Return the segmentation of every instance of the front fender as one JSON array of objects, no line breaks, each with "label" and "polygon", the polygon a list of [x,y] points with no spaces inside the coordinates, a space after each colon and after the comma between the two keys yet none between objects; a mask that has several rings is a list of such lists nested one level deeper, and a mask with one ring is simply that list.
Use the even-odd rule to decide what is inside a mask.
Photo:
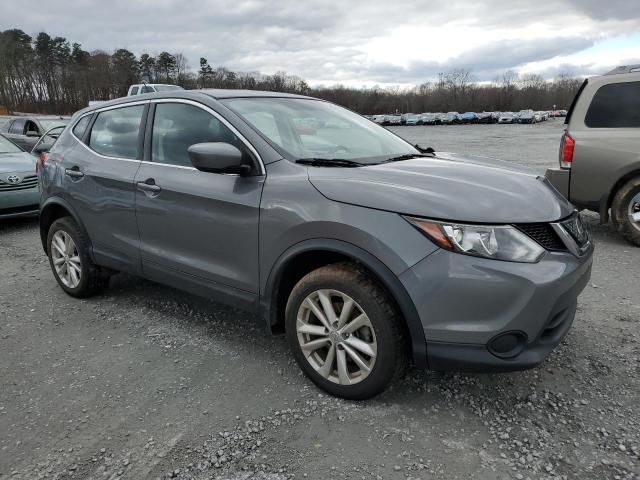
[{"label": "front fender", "polygon": [[277,303],[278,286],[282,280],[282,274],[289,262],[294,261],[297,256],[306,252],[317,251],[331,252],[347,256],[360,263],[372,272],[393,297],[405,321],[410,337],[413,361],[417,368],[427,368],[426,342],[424,330],[415,306],[401,282],[397,277],[384,263],[367,251],[350,243],[335,239],[315,238],[300,242],[290,247],[276,260],[269,273],[264,290],[260,297],[260,309],[262,317],[270,328],[277,313],[276,309],[272,307]]}]

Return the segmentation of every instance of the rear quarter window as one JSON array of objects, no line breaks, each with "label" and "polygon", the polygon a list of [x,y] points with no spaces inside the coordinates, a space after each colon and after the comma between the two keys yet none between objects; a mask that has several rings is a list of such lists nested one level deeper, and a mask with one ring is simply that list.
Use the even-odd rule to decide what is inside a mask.
[{"label": "rear quarter window", "polygon": [[590,128],[640,128],[640,82],[625,82],[621,83],[614,83],[602,86],[597,90],[587,111],[585,118],[585,125]]},{"label": "rear quarter window", "polygon": [[73,128],[73,132],[75,136],[79,139],[83,139],[84,133],[85,135],[86,130],[91,118],[90,114],[81,118],[76,124]]}]

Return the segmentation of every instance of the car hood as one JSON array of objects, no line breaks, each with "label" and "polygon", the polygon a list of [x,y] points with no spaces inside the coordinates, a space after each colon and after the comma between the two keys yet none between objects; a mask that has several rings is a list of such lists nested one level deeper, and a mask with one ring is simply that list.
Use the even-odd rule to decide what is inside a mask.
[{"label": "car hood", "polygon": [[309,167],[309,180],[326,198],[345,203],[421,217],[476,223],[530,223],[555,221],[572,214],[574,207],[558,193],[545,178],[508,162],[479,157],[440,153],[435,158],[428,157],[358,168],[337,168]]},{"label": "car hood", "polygon": [[36,158],[30,154],[25,152],[18,152],[20,153],[0,154],[0,175],[5,173],[22,172],[31,171],[35,173]]}]

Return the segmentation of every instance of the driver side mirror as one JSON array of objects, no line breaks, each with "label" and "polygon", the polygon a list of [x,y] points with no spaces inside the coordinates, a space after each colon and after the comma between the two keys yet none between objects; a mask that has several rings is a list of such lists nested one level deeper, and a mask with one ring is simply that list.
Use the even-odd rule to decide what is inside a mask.
[{"label": "driver side mirror", "polygon": [[251,166],[243,163],[243,156],[241,151],[236,147],[228,143],[216,142],[211,142],[207,143],[200,143],[192,145],[187,150],[193,166],[200,171],[215,173],[237,174],[242,176],[250,174],[252,170]]}]

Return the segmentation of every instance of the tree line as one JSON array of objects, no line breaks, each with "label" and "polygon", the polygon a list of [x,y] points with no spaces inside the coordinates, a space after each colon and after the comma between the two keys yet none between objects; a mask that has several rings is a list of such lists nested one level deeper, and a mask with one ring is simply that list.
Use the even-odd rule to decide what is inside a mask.
[{"label": "tree line", "polygon": [[363,114],[403,112],[490,111],[515,111],[527,108],[543,110],[567,108],[583,80],[562,74],[550,82],[535,74],[519,76],[514,71],[507,71],[493,82],[475,82],[472,72],[462,69],[441,73],[436,81],[427,82],[411,88],[351,88],[339,85],[331,87],[311,87],[302,79],[283,72],[267,75],[256,72],[235,72],[223,67],[212,67],[206,58],[200,58],[198,71],[191,69],[186,57],[181,53],[162,52],[157,55],[142,53],[139,58],[129,50],[121,48],[109,53],[103,50],[85,51],[79,43],[71,43],[65,38],[41,32],[34,38],[19,29],[0,31],[0,105],[11,111],[68,114],[87,106],[90,100],[108,100],[126,95],[129,85],[143,82],[176,84],[188,89],[201,88],[224,88],[266,90],[310,95],[334,102]]}]

